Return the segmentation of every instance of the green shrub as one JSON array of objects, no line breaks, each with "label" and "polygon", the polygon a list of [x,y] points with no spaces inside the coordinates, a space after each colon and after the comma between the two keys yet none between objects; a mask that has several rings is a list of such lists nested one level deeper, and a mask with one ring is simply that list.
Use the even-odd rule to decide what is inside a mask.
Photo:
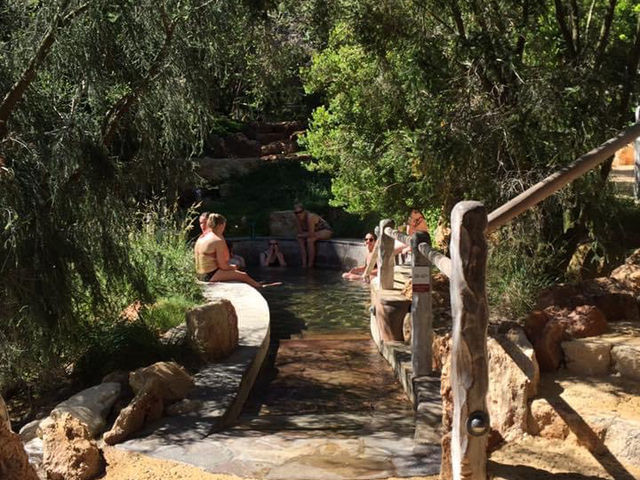
[{"label": "green shrub", "polygon": [[161,298],[155,303],[144,308],[141,315],[146,323],[159,331],[164,332],[185,322],[186,312],[198,304],[191,300],[181,296],[173,296],[166,298]]}]

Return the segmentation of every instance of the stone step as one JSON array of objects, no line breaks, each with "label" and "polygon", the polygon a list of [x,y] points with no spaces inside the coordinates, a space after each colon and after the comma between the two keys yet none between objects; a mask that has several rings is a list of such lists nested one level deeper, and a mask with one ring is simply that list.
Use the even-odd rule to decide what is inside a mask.
[{"label": "stone step", "polygon": [[632,322],[617,322],[609,324],[611,332],[595,337],[590,337],[563,342],[561,344],[564,354],[567,369],[572,373],[579,375],[596,376],[614,373],[640,382],[640,325]]},{"label": "stone step", "polygon": [[[576,377],[566,371],[544,376],[538,397],[531,402],[531,413],[529,417],[529,433],[546,438],[568,441],[587,448],[600,462],[616,463],[623,473],[626,465],[636,468],[640,467],[640,385],[636,381],[621,377],[612,376],[591,378],[588,382],[582,377]],[[622,475],[614,478],[628,478]]]},{"label": "stone step", "polygon": [[387,415],[365,414],[357,412],[344,412],[342,413],[329,413],[294,415],[262,415],[257,417],[245,416],[240,417],[238,424],[234,426],[234,430],[247,430],[267,432],[292,431],[317,431],[340,432],[346,435],[355,433],[359,435],[364,432],[387,431],[391,429],[397,433],[410,434],[413,429],[413,418],[397,415]]}]

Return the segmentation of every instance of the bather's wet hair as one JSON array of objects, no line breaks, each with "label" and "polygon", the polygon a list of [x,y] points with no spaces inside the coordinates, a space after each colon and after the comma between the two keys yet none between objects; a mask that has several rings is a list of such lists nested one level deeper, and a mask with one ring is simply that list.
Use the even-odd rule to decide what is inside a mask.
[{"label": "bather's wet hair", "polygon": [[211,213],[208,218],[207,223],[207,224],[211,230],[212,229],[227,222],[226,218],[222,215],[217,213]]}]

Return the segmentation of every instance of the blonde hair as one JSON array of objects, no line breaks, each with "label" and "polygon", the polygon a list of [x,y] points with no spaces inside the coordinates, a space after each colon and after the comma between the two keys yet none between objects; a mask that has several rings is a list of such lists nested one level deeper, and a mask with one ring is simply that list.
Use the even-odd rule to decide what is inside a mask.
[{"label": "blonde hair", "polygon": [[217,213],[211,213],[208,218],[207,220],[207,224],[210,229],[212,229],[227,222],[226,218],[222,215]]}]

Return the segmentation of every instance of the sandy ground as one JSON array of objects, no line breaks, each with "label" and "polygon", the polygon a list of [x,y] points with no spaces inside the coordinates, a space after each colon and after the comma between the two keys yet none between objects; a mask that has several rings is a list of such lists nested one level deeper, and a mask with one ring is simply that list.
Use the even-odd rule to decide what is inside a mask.
[{"label": "sandy ground", "polygon": [[[490,478],[509,480],[627,480],[640,479],[640,469],[627,468],[627,472],[608,474],[605,469],[587,450],[569,442],[542,439],[537,437],[530,437],[519,443],[506,446],[493,454],[489,463]],[[160,460],[129,452],[121,451],[112,447],[106,447],[104,453],[108,466],[102,480],[237,480],[241,477],[208,473],[191,466],[175,462]],[[437,480],[439,476],[429,476],[402,480]]]},{"label": "sandy ground", "polygon": [[[107,465],[106,473],[100,480],[237,480],[241,477],[229,475],[213,474],[205,472],[195,467],[179,463],[156,459],[134,453],[122,451],[112,447],[105,447],[104,454]],[[403,480],[437,480],[439,476],[430,476]],[[388,479],[392,480],[401,480],[399,479]]]}]

